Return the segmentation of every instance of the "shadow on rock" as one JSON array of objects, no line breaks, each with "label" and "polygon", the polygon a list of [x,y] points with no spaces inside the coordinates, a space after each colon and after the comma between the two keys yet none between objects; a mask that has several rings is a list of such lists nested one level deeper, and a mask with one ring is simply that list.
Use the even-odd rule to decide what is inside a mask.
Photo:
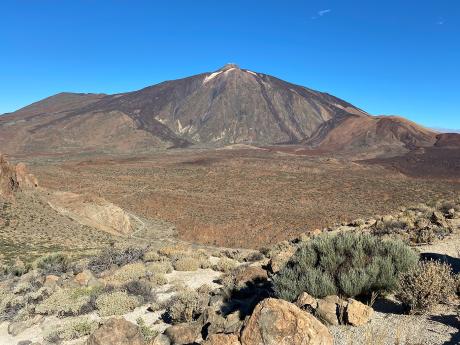
[{"label": "shadow on rock", "polygon": [[248,282],[242,288],[235,288],[228,292],[223,305],[221,308],[221,312],[225,315],[231,314],[236,311],[240,311],[240,316],[243,320],[247,316],[252,314],[252,312],[257,304],[261,301],[273,295],[272,284],[267,279],[257,278]]}]

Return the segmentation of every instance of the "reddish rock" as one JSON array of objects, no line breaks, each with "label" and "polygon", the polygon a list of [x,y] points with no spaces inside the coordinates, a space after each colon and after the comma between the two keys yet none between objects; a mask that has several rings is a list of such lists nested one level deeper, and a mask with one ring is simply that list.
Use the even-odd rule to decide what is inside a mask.
[{"label": "reddish rock", "polygon": [[242,345],[296,345],[300,344],[307,345],[333,345],[333,338],[326,327],[312,315],[303,311],[292,303],[281,300],[269,298],[259,303],[251,316],[242,332],[241,341]]}]

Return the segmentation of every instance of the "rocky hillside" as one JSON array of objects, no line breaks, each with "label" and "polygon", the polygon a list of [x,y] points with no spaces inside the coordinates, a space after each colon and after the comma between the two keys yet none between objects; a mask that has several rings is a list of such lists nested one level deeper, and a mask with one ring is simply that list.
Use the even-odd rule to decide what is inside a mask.
[{"label": "rocky hillside", "polygon": [[179,80],[167,81],[137,91],[113,95],[95,94],[58,94],[12,113],[0,117],[0,145],[7,153],[37,152],[98,151],[125,152],[142,151],[168,147],[184,147],[196,144],[218,146],[238,143],[269,144],[283,144],[303,143],[309,147],[329,151],[358,151],[371,149],[377,151],[410,149],[416,146],[431,146],[434,142],[434,133],[396,117],[372,117],[353,105],[328,94],[286,82],[272,76],[243,69],[231,63],[214,72],[200,74]]},{"label": "rocky hillside", "polygon": [[[0,344],[123,345],[201,344],[206,345],[249,345],[308,344],[317,345],[418,344],[437,345],[455,343],[458,336],[459,281],[458,246],[460,239],[460,199],[408,207],[395,214],[355,220],[346,224],[303,235],[292,241],[285,241],[261,251],[204,247],[183,243],[164,244],[159,248],[144,246],[109,246],[101,252],[79,259],[55,252],[27,264],[18,260],[0,267]],[[442,259],[442,262],[425,260],[427,258]],[[405,244],[395,239],[405,239]]]}]

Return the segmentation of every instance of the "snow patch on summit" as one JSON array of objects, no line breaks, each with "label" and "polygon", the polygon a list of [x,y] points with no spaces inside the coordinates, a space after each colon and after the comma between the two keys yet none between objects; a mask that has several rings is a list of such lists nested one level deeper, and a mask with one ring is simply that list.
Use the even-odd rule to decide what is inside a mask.
[{"label": "snow patch on summit", "polygon": [[254,75],[255,76],[257,76],[257,72],[256,74],[255,72],[248,70],[245,71],[247,72]]},{"label": "snow patch on summit", "polygon": [[203,83],[206,83],[218,76],[218,75],[222,73],[222,71],[217,71],[219,72],[215,72],[211,74],[204,79]]}]

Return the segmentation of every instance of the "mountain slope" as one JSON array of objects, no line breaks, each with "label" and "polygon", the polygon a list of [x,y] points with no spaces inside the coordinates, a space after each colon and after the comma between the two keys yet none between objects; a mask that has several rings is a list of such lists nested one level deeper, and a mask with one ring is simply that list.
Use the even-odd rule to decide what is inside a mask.
[{"label": "mountain slope", "polygon": [[[276,144],[303,143],[311,147],[337,150],[350,149],[366,150],[368,146],[409,147],[413,145],[432,145],[434,140],[430,132],[397,118],[376,119],[350,104],[331,95],[286,82],[271,76],[242,69],[235,65],[230,64],[212,73],[205,73],[178,80],[168,81],[133,92],[111,95],[79,94],[60,94],[33,104],[14,113],[0,117],[0,144],[5,152],[65,152],[75,150],[122,152],[142,151],[167,147],[183,147],[195,144],[218,146],[237,143]],[[368,132],[373,133],[368,141]]]}]

